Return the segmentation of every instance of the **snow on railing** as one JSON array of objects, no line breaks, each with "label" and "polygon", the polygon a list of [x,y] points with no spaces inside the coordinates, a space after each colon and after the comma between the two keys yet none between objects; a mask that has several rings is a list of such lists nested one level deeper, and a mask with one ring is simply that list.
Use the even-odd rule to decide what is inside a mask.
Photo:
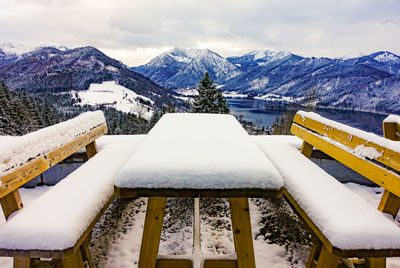
[{"label": "snow on railing", "polygon": [[82,114],[77,117],[58,124],[41,129],[23,136],[0,136],[0,177],[8,173],[16,167],[23,165],[29,161],[47,153],[89,132],[99,126],[105,124],[105,118],[102,111],[97,111],[93,112],[87,112]]}]

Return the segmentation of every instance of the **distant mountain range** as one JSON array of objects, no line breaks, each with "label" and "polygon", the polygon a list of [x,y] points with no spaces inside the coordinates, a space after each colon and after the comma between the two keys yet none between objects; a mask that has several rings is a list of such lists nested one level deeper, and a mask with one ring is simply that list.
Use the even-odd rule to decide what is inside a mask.
[{"label": "distant mountain range", "polygon": [[301,101],[310,92],[314,92],[318,104],[322,106],[380,112],[391,112],[400,113],[400,57],[390,52],[384,51],[354,58],[342,59],[303,57],[290,53],[268,51],[253,51],[242,56],[224,58],[209,50],[200,50],[175,48],[162,54],[144,65],[131,68],[148,77],[161,85],[172,89],[189,88],[195,88],[205,71],[209,72],[216,83],[220,85],[222,90],[234,92],[268,100],[286,100]]},{"label": "distant mountain range", "polygon": [[[174,103],[178,102],[173,92],[160,86],[149,79],[133,71],[121,62],[109,57],[94,47],[82,47],[73,49],[49,47],[41,47],[34,50],[26,52],[8,44],[5,48],[0,45],[0,81],[4,81],[9,88],[16,91],[24,90],[28,92],[40,93],[43,92],[57,94],[61,92],[75,92],[88,90],[92,84],[100,84],[106,81],[114,81],[119,85],[134,92],[139,96],[136,101],[141,102],[150,108],[153,106],[161,108],[163,104]],[[112,87],[110,93],[115,94],[115,87]]]},{"label": "distant mountain range", "polygon": [[[209,50],[175,48],[160,55],[144,65],[130,68],[119,61],[109,57],[94,47],[85,47],[70,49],[63,47],[40,47],[35,49],[7,44],[0,44],[0,81],[4,81],[11,90],[24,90],[29,92],[58,94],[71,92],[73,103],[82,98],[82,103],[99,103],[94,100],[84,102],[79,91],[84,91],[99,92],[99,87],[90,88],[92,84],[102,84],[101,91],[109,91],[109,94],[102,94],[102,100],[118,95],[120,99],[114,102],[110,100],[107,104],[113,107],[126,107],[132,100],[137,108],[139,102],[149,109],[167,104],[183,103],[173,90],[195,88],[207,70],[222,90],[229,92],[231,96],[246,96],[273,101],[302,102],[307,95],[314,94],[317,104],[321,106],[377,112],[385,112],[400,113],[400,57],[390,52],[384,51],[352,58],[328,58],[302,57],[288,52],[254,51],[241,56],[225,58]],[[136,94],[125,94],[129,89]],[[104,82],[115,80],[115,84]]]}]

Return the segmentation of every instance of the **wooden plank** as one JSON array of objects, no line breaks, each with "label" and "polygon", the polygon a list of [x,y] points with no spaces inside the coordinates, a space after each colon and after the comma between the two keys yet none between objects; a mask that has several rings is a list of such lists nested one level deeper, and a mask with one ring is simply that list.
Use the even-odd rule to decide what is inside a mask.
[{"label": "wooden plank", "polygon": [[156,263],[155,268],[192,268],[193,266],[193,264],[191,260],[187,259],[157,259]]},{"label": "wooden plank", "polygon": [[306,264],[305,268],[315,268],[318,259],[322,248],[322,244],[319,242],[315,242],[312,247]]},{"label": "wooden plank", "polygon": [[[193,226],[193,255],[196,256],[200,256],[201,254],[201,238],[200,209],[200,199],[198,198],[194,198],[194,205]],[[198,258],[194,257],[193,260],[193,266],[196,267],[200,267],[201,265],[201,258]]]},{"label": "wooden plank", "polygon": [[382,211],[382,212],[391,214],[394,217],[392,218],[396,218],[400,208],[400,198],[387,190],[385,190],[381,199],[380,203],[378,207],[378,210]]},{"label": "wooden plank", "polygon": [[386,258],[366,258],[365,262],[366,266],[364,267],[369,268],[386,268]]},{"label": "wooden plank", "polygon": [[[378,210],[382,211],[382,212],[391,214],[395,219],[397,215],[400,208],[400,198],[387,190],[385,190],[378,207]],[[384,137],[388,139],[396,141],[398,138],[396,134],[397,124],[398,123],[384,122],[383,123],[383,127]]]},{"label": "wooden plank", "polygon": [[232,229],[234,240],[235,248],[237,256],[237,260],[238,268],[255,268],[255,260],[252,233],[250,219],[248,200],[247,198],[229,198],[231,217],[232,225]]},{"label": "wooden plank", "polygon": [[322,247],[322,249],[319,257],[318,260],[316,268],[337,268],[339,261],[339,257],[332,255],[326,247]]},{"label": "wooden plank", "polygon": [[0,185],[0,198],[10,193],[24,184],[42,173],[48,169],[48,163],[42,157],[37,159],[33,160],[27,164],[20,168],[6,175],[0,179],[2,181],[2,185]]},{"label": "wooden plank", "polygon": [[211,260],[204,260],[204,263],[203,268],[236,268],[238,267],[237,260],[215,260],[209,259]]},{"label": "wooden plank", "polygon": [[383,131],[384,137],[391,140],[396,141],[398,140],[398,138],[396,134],[397,128],[397,124],[394,122],[383,122]]},{"label": "wooden plank", "polygon": [[4,196],[18,188],[24,184],[58,163],[66,158],[76,152],[107,132],[107,125],[101,125],[90,132],[77,138],[69,143],[66,144],[58,148],[53,151],[32,160],[27,163],[18,169],[14,170],[2,177],[0,179],[2,181],[2,185],[0,185],[0,198]]},{"label": "wooden plank", "polygon": [[310,144],[304,141],[303,141],[301,149],[301,153],[307,157],[308,158],[310,158],[312,156],[313,150],[313,146]]},{"label": "wooden plank", "polygon": [[277,198],[281,197],[283,192],[283,188],[274,190],[268,189],[255,188],[247,189],[184,189],[162,188],[138,188],[134,189],[126,188],[121,188],[115,187],[115,193],[122,197],[190,197],[194,198],[201,197],[220,198],[239,197],[248,197]]},{"label": "wooden plank", "polygon": [[80,251],[77,251],[76,253],[72,255],[61,259],[63,267],[66,268],[85,268],[82,256]]},{"label": "wooden plank", "polygon": [[[293,122],[296,123],[292,125],[292,129],[296,124],[304,127],[305,128],[336,141],[339,143],[352,149],[360,145],[364,145],[366,147],[371,147],[375,148],[378,152],[382,153],[382,156],[375,159],[373,159],[377,161],[396,170],[400,171],[400,153],[394,151],[389,148],[383,147],[371,141],[368,141],[360,137],[354,136],[346,132],[324,124],[320,122],[307,117],[301,116],[298,114],[296,114]],[[321,149],[314,144],[312,144],[315,148]]]},{"label": "wooden plank", "polygon": [[20,194],[18,189],[17,189],[13,191],[0,199],[0,202],[2,207],[3,213],[6,219],[14,212],[21,209],[23,206],[23,205]]},{"label": "wooden plank", "polygon": [[163,197],[150,197],[148,200],[147,208],[142,238],[142,242],[141,246],[139,259],[138,268],[146,268],[155,267],[157,258],[160,240],[167,198]]},{"label": "wooden plank", "polygon": [[94,266],[90,252],[89,247],[91,239],[91,233],[90,233],[81,245],[80,248],[80,249],[84,263],[85,263],[85,267],[94,268]]},{"label": "wooden plank", "polygon": [[88,159],[92,158],[93,156],[97,154],[98,151],[96,141],[94,141],[85,146]]},{"label": "wooden plank", "polygon": [[30,258],[14,258],[13,261],[13,267],[16,268],[30,268],[31,264],[31,262]]},{"label": "wooden plank", "polygon": [[292,133],[326,153],[338,161],[379,185],[396,195],[400,197],[400,176],[397,174],[368,160],[359,158],[350,152],[339,147],[327,141],[320,136],[300,126],[293,124],[292,127]]}]

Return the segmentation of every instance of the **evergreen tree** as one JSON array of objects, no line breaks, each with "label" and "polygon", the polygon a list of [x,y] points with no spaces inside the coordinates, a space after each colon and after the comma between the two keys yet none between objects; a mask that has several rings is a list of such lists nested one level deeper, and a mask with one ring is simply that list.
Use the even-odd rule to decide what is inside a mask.
[{"label": "evergreen tree", "polygon": [[[29,96],[24,92],[18,94],[9,90],[4,83],[0,83],[0,135],[22,135],[59,122],[59,117],[54,107],[52,107],[49,103],[43,105],[38,99]],[[52,121],[46,121],[44,117],[50,117]]]},{"label": "evergreen tree", "polygon": [[196,113],[229,113],[229,108],[224,97],[223,96],[221,90],[217,89],[210,75],[206,72],[204,76],[200,82],[198,88],[198,95],[194,99],[191,105],[191,112]]}]

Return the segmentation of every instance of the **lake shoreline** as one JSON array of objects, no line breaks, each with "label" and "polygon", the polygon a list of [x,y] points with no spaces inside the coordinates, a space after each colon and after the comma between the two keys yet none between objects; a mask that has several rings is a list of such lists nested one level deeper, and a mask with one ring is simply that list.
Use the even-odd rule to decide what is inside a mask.
[{"label": "lake shoreline", "polygon": [[[292,103],[288,103],[286,107],[282,102],[278,103],[269,101],[244,98],[226,98],[228,104],[231,110],[231,114],[243,117],[244,120],[250,121],[259,126],[270,128],[276,120],[285,114],[295,112],[298,110],[306,110],[306,108],[296,104],[294,108]],[[387,117],[388,113],[378,113],[367,111],[361,111],[353,109],[334,108],[322,107],[317,107],[314,111],[322,116],[347,125],[380,135],[382,135],[382,121]]]}]

